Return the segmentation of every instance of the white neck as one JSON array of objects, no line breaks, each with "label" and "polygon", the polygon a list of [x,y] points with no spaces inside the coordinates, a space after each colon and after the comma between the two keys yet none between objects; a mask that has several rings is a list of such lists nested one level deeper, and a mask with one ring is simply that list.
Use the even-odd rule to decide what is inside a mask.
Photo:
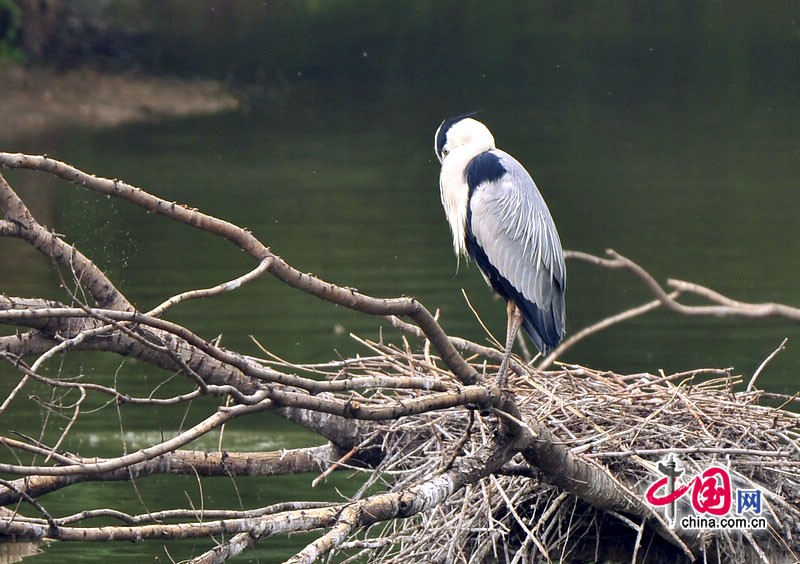
[{"label": "white neck", "polygon": [[453,151],[443,160],[440,177],[440,196],[450,228],[452,234],[454,250],[457,256],[467,255],[466,242],[466,221],[467,217],[469,189],[464,174],[465,167],[474,156],[462,147]]},{"label": "white neck", "polygon": [[471,118],[466,118],[453,125],[447,133],[447,148],[449,152],[443,157],[440,178],[440,195],[453,238],[453,246],[457,256],[467,255],[466,242],[466,224],[468,208],[469,190],[465,175],[465,170],[469,162],[478,155],[495,148],[494,138],[485,125]]}]

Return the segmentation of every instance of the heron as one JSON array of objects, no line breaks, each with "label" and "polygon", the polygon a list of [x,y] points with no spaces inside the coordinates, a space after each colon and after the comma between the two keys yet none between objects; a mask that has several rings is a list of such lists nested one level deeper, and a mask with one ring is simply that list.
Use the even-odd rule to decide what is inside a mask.
[{"label": "heron", "polygon": [[562,247],[556,227],[545,201],[528,171],[511,155],[496,148],[494,137],[485,125],[467,114],[443,120],[435,135],[435,152],[441,164],[440,193],[456,256],[470,258],[476,263],[488,285],[507,302],[508,322],[504,355],[496,379],[499,386],[506,388],[508,364],[513,343],[521,325],[543,356],[560,343],[564,334],[566,273]]}]

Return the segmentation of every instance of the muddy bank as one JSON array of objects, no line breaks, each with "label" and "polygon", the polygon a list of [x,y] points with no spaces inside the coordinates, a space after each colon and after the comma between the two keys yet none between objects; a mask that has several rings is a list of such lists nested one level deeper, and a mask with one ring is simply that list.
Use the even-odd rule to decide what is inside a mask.
[{"label": "muddy bank", "polygon": [[218,82],[209,80],[190,80],[142,75],[135,73],[109,74],[83,69],[60,72],[44,69],[27,69],[20,67],[0,68],[0,150],[13,150],[12,142],[35,138],[75,126],[93,128],[101,128],[192,115],[210,114],[233,110],[239,106],[239,101]]}]

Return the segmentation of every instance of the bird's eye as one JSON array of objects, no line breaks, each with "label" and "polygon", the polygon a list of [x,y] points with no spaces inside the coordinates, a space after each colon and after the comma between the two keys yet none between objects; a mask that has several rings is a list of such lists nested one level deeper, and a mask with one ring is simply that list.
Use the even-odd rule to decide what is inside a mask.
[{"label": "bird's eye", "polygon": [[446,157],[449,153],[449,149],[445,148],[443,148],[442,151],[442,158]]}]

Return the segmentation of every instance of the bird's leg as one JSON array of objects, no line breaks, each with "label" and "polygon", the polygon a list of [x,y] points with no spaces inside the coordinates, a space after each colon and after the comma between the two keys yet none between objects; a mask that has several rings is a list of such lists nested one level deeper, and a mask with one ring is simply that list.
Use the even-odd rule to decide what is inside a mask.
[{"label": "bird's leg", "polygon": [[522,332],[517,331],[516,336],[516,343],[521,353],[522,358],[526,363],[530,363],[533,358],[525,340]]},{"label": "bird's leg", "polygon": [[509,300],[507,306],[508,319],[507,332],[507,336],[504,354],[498,373],[496,381],[499,388],[506,388],[508,381],[508,368],[513,344],[522,322],[522,315],[518,308],[513,302]]}]

